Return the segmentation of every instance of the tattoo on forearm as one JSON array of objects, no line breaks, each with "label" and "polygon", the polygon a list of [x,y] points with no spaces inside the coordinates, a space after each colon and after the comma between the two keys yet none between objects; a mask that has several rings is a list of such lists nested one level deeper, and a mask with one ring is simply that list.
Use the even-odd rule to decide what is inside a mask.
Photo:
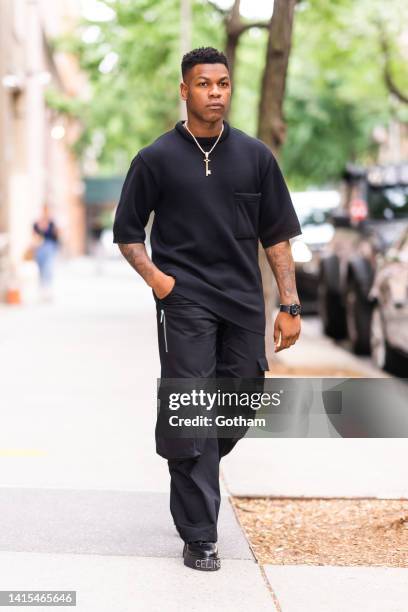
[{"label": "tattoo on forearm", "polygon": [[144,244],[140,243],[125,244],[121,243],[118,245],[122,254],[133,268],[141,275],[148,285],[150,285],[154,275],[158,270],[149,257]]},{"label": "tattoo on forearm", "polygon": [[265,249],[266,255],[270,266],[275,276],[279,291],[281,301],[290,302],[298,302],[299,300],[296,288],[295,271],[295,266],[292,255],[289,241],[287,240],[269,247]]}]

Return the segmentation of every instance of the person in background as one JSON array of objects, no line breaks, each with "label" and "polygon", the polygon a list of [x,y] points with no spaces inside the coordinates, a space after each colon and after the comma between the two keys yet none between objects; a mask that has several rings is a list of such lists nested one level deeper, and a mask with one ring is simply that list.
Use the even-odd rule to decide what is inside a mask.
[{"label": "person in background", "polygon": [[54,275],[54,265],[59,243],[58,231],[55,223],[50,214],[49,204],[45,204],[42,209],[41,215],[33,225],[33,230],[35,238],[37,242],[37,246],[35,250],[35,259],[39,268],[42,298],[48,300],[52,300],[52,286]]}]

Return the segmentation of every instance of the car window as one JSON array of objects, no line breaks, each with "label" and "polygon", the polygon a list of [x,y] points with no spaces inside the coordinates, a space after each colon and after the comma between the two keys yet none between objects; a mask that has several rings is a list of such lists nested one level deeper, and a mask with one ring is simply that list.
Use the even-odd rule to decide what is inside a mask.
[{"label": "car window", "polygon": [[321,225],[328,222],[328,219],[330,215],[331,210],[318,209],[314,209],[305,213],[307,214],[300,215],[300,221],[302,225]]},{"label": "car window", "polygon": [[408,185],[387,186],[375,187],[371,185],[368,188],[367,199],[371,217],[375,219],[392,219],[404,217],[408,217]]}]

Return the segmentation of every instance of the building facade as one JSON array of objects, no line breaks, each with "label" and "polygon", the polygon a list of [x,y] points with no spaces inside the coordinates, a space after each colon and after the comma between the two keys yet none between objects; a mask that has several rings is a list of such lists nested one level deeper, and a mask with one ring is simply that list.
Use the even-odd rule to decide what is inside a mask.
[{"label": "building facade", "polygon": [[50,86],[71,96],[78,95],[80,88],[86,86],[74,58],[62,53],[53,53],[50,40],[75,26],[78,8],[76,1],[56,0],[49,2],[38,0],[3,0],[0,4],[0,300],[5,298],[8,287],[21,285],[23,281],[24,255],[31,241],[32,225],[45,203],[49,205],[61,232],[63,254],[69,257],[84,252],[85,236],[85,217],[80,167],[71,150],[71,146],[78,136],[80,127],[75,121],[63,117],[46,105],[46,90]]}]

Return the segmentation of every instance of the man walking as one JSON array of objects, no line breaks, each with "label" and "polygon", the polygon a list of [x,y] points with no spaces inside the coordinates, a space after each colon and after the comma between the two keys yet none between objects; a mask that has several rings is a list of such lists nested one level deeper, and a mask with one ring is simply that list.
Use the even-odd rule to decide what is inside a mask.
[{"label": "man walking", "polygon": [[[114,239],[126,259],[151,288],[156,305],[158,338],[162,378],[226,378],[263,377],[268,365],[265,355],[265,310],[261,274],[258,262],[258,239],[262,244],[278,285],[281,307],[274,324],[275,352],[295,344],[300,332],[300,312],[289,240],[302,232],[277,161],[265,143],[231,126],[223,117],[229,106],[232,92],[227,60],[224,54],[211,47],[202,47],[188,53],[182,58],[180,92],[187,105],[187,121],[178,121],[173,129],[160,136],[150,145],[141,149],[133,159],[124,183],[114,222]],[[208,437],[169,439],[161,436],[156,426],[156,451],[167,460],[170,474],[170,509],[177,529],[184,542],[183,556],[185,565],[198,570],[218,570],[220,566],[217,543],[217,523],[220,503],[219,462],[233,447],[238,439]],[[151,235],[152,259],[148,255],[145,248],[145,228],[152,210],[155,214]]]}]

